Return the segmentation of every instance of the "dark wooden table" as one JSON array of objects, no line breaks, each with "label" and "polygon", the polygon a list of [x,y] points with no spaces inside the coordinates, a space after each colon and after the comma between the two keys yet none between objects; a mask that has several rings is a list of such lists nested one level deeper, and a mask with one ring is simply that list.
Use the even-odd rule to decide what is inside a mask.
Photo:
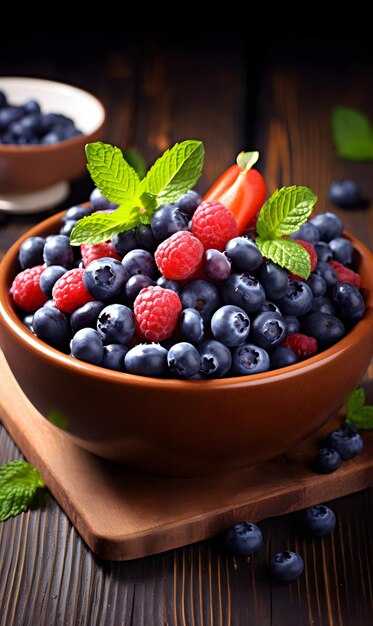
[{"label": "dark wooden table", "polygon": [[[330,107],[341,104],[359,107],[373,118],[372,65],[368,49],[350,45],[275,41],[265,52],[240,45],[232,34],[222,39],[211,35],[184,45],[165,37],[146,37],[146,42],[134,33],[100,40],[93,50],[88,38],[34,41],[30,56],[27,42],[7,41],[0,50],[0,73],[37,75],[69,82],[90,90],[105,102],[109,115],[105,139],[123,147],[135,146],[151,161],[169,145],[183,138],[201,138],[206,145],[206,167],[199,187],[204,190],[234,158],[241,149],[261,149],[260,168],[271,192],[281,184],[308,184],[319,196],[318,211],[328,210],[327,189],[332,179],[348,177],[359,181],[364,197],[373,199],[372,164],[355,164],[336,158],[331,140]],[[306,539],[298,533],[293,515],[261,522],[265,545],[254,557],[238,560],[227,554],[219,538],[140,560],[120,563],[100,561],[91,554],[52,496],[47,495],[35,509],[0,525],[0,626],[88,625],[185,626],[367,626],[373,623],[373,491],[365,491],[330,503],[338,518],[335,533],[321,540]],[[266,575],[270,557],[282,549],[295,549],[305,560],[305,574],[290,586],[276,583]],[[347,227],[369,245],[373,244],[372,206],[360,210],[339,212]],[[0,228],[0,247],[3,251],[32,224],[45,215],[7,218]],[[0,464],[19,457],[20,453],[0,425]],[[74,184],[67,206],[85,200],[92,185],[87,177]]]}]

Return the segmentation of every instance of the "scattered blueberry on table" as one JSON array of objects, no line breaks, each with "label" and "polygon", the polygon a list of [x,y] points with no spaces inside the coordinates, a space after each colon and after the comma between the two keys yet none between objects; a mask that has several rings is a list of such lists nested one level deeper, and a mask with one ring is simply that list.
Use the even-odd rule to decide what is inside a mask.
[{"label": "scattered blueberry on table", "polygon": [[331,183],[329,189],[329,201],[342,208],[356,208],[361,202],[361,194],[358,185],[354,181],[348,180],[339,180]]},{"label": "scattered blueberry on table", "polygon": [[275,555],[272,560],[270,566],[270,570],[272,575],[279,580],[285,582],[289,582],[298,578],[302,573],[304,569],[304,563],[302,557],[297,553],[290,551],[284,551]]},{"label": "scattered blueberry on table", "polygon": [[303,524],[306,531],[313,536],[320,537],[330,534],[335,529],[336,519],[334,512],[328,507],[324,505],[317,505],[307,509],[303,515]]}]

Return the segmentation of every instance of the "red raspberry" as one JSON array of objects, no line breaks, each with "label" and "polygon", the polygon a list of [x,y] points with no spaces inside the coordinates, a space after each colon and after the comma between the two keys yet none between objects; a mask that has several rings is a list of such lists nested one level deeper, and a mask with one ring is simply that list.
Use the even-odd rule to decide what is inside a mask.
[{"label": "red raspberry", "polygon": [[83,284],[83,280],[84,268],[75,268],[68,271],[56,281],[52,291],[52,296],[56,306],[60,310],[69,313],[89,302],[94,300],[94,299]]},{"label": "red raspberry", "polygon": [[349,283],[357,288],[360,288],[361,282],[361,278],[359,274],[350,269],[346,267],[338,261],[333,260],[328,262],[331,267],[333,268],[337,275],[338,282],[345,282]]},{"label": "red raspberry", "polygon": [[134,311],[136,320],[137,332],[143,337],[149,341],[159,341],[170,337],[175,329],[182,307],[179,296],[174,291],[157,286],[150,286],[141,290],[134,302]]},{"label": "red raspberry", "polygon": [[300,360],[303,360],[307,358],[316,354],[318,348],[316,339],[312,337],[302,334],[298,333],[289,334],[282,344],[283,347],[289,348],[297,355]]},{"label": "red raspberry", "polygon": [[160,271],[167,279],[178,280],[187,279],[197,270],[201,263],[204,251],[203,243],[188,231],[178,231],[172,235],[160,244],[154,254],[156,263]]},{"label": "red raspberry", "polygon": [[110,257],[115,259],[121,262],[121,257],[117,253],[110,241],[97,244],[81,244],[80,248],[83,261],[85,267],[90,263],[95,260],[104,257]]},{"label": "red raspberry", "polygon": [[192,233],[201,240],[206,250],[212,248],[223,251],[228,241],[238,235],[237,223],[233,214],[230,210],[221,203],[216,201],[204,201],[199,205],[194,214],[192,220]]},{"label": "red raspberry", "polygon": [[[312,244],[306,241],[298,239],[295,239],[296,242],[306,249],[310,256],[311,268],[311,272],[315,270],[318,260],[316,250]],[[289,274],[291,279],[303,280],[302,277],[296,275],[290,272]]]},{"label": "red raspberry", "polygon": [[45,304],[48,298],[41,290],[39,283],[40,277],[46,268],[45,265],[39,265],[21,271],[14,279],[10,290],[13,300],[18,307],[27,312],[34,312]]}]

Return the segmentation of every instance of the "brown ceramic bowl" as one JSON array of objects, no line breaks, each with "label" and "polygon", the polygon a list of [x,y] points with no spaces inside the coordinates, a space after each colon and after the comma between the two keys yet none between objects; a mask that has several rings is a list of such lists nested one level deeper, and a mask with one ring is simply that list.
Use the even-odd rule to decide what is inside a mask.
[{"label": "brown ceramic bowl", "polygon": [[2,202],[0,209],[8,210],[3,198],[8,194],[23,194],[43,190],[63,181],[70,181],[82,174],[86,166],[84,147],[86,143],[101,138],[105,120],[105,110],[101,103],[92,95],[78,88],[62,83],[41,79],[17,77],[2,77],[0,81],[0,89],[4,91],[10,104],[21,104],[30,99],[37,99],[44,113],[52,112],[61,113],[73,119],[77,128],[84,134],[50,145],[0,145],[0,190]]},{"label": "brown ceramic bowl", "polygon": [[7,360],[21,388],[46,419],[58,425],[80,446],[99,455],[145,471],[184,476],[220,473],[236,470],[268,459],[286,450],[314,431],[340,407],[367,369],[373,350],[373,256],[360,242],[353,238],[367,309],[364,317],[344,339],[326,351],[304,362],[273,372],[243,377],[198,381],[164,380],[114,372],[73,359],[48,346],[28,332],[16,314],[9,295],[9,287],[18,269],[17,256],[20,242],[28,236],[45,236],[58,230],[60,213],[34,227],[9,250],[0,265],[0,341]]}]

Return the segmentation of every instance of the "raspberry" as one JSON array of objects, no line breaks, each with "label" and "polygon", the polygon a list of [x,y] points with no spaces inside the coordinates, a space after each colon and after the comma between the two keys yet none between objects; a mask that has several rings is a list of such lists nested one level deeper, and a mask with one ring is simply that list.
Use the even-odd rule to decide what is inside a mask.
[{"label": "raspberry", "polygon": [[228,241],[237,236],[238,233],[236,220],[232,212],[222,204],[216,201],[204,201],[199,205],[194,214],[192,220],[192,231],[195,236],[198,237],[203,244],[205,249],[211,248],[223,251]]},{"label": "raspberry", "polygon": [[[293,241],[295,241],[303,247],[308,252],[310,256],[311,268],[311,272],[313,272],[316,267],[318,260],[316,251],[313,245],[307,241],[305,241],[300,239],[296,239]],[[299,280],[303,280],[302,277],[298,276],[297,275],[290,272],[289,271],[290,278]]]},{"label": "raspberry", "polygon": [[156,250],[154,255],[157,266],[165,278],[173,280],[180,280],[189,278],[199,267],[201,263],[204,251],[203,243],[188,231],[178,231],[161,243]]},{"label": "raspberry", "polygon": [[116,251],[110,242],[105,242],[98,244],[81,244],[80,248],[85,268],[89,263],[95,260],[104,257],[110,257],[115,259],[121,262],[121,258]]},{"label": "raspberry", "polygon": [[359,274],[350,269],[346,267],[338,261],[332,260],[327,263],[333,268],[337,275],[338,282],[345,282],[349,283],[357,288],[360,288],[361,278]]},{"label": "raspberry", "polygon": [[45,265],[39,265],[21,271],[14,279],[10,290],[13,300],[18,307],[27,312],[34,312],[45,304],[48,298],[42,291],[39,284],[40,276],[46,269]]},{"label": "raspberry", "polygon": [[138,334],[149,341],[159,341],[170,337],[176,327],[179,316],[181,312],[182,306],[179,296],[174,291],[157,286],[150,286],[141,290],[134,303],[134,310]]},{"label": "raspberry", "polygon": [[55,282],[52,292],[52,296],[56,306],[60,310],[64,312],[70,313],[90,301],[93,301],[94,299],[83,284],[83,275],[85,270],[82,268],[75,268],[67,272]]},{"label": "raspberry", "polygon": [[313,337],[298,333],[289,334],[282,344],[282,347],[286,347],[291,349],[298,357],[301,361],[305,359],[316,354],[318,347],[316,339]]}]

